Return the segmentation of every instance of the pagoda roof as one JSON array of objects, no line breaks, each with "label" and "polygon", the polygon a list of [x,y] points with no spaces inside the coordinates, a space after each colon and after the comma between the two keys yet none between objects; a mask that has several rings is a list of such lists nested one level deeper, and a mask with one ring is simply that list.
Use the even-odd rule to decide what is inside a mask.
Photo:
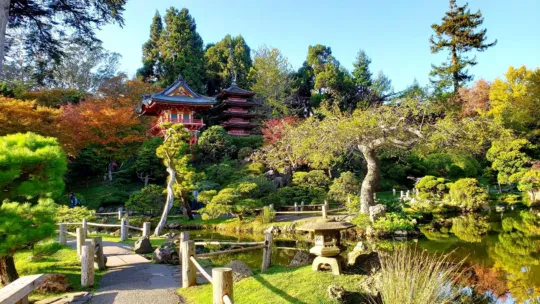
[{"label": "pagoda roof", "polygon": [[196,93],[181,76],[177,80],[159,93],[144,95],[141,103],[137,109],[138,114],[156,115],[155,110],[152,110],[156,104],[173,105],[203,106],[210,107],[217,101],[213,98]]},{"label": "pagoda roof", "polygon": [[233,82],[230,87],[227,88],[221,91],[216,97],[217,100],[222,100],[229,96],[234,96],[251,97],[255,95],[255,93],[241,88],[237,86],[235,82]]}]

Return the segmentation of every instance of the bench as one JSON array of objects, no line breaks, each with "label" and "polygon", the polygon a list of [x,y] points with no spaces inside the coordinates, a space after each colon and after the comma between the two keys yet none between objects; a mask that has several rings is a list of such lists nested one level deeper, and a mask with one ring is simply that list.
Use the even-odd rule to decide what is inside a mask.
[{"label": "bench", "polygon": [[36,275],[25,276],[18,279],[4,287],[0,291],[0,304],[28,304],[28,295],[37,287],[43,282],[43,278],[44,274],[38,274]]}]

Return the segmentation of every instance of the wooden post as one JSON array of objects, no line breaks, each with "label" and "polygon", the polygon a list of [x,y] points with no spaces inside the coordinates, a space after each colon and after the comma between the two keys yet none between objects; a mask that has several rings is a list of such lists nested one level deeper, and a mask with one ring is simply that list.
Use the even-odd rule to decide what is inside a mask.
[{"label": "wooden post", "polygon": [[400,192],[400,199],[402,200],[404,196],[404,192],[402,189]]},{"label": "wooden post", "polygon": [[143,225],[143,231],[142,235],[143,237],[147,236],[145,237],[150,237],[151,223],[149,222],[144,222]]},{"label": "wooden post", "polygon": [[351,206],[351,199],[349,195],[348,194],[347,201],[347,206]]},{"label": "wooden post", "polygon": [[121,226],[120,241],[124,241],[127,240],[128,233],[128,229],[127,225],[128,225],[127,219],[123,218],[121,220]]},{"label": "wooden post", "polygon": [[106,269],[105,258],[103,252],[103,246],[102,237],[95,237],[90,240],[94,249],[95,259],[95,267],[99,269],[99,270],[103,270]]},{"label": "wooden post", "polygon": [[406,198],[409,199],[410,197],[410,192],[408,189],[406,192]]},{"label": "wooden post", "polygon": [[271,210],[276,210],[274,208],[274,204],[270,204],[269,207]]},{"label": "wooden post", "polygon": [[396,196],[396,190],[394,187],[392,190],[393,196]]},{"label": "wooden post", "polygon": [[84,230],[83,228],[76,228],[76,236],[77,254],[80,258],[81,256],[81,252],[83,244],[85,243]]},{"label": "wooden post", "polygon": [[118,219],[121,220],[123,216],[123,207],[118,207]]},{"label": "wooden post", "polygon": [[233,273],[231,268],[212,268],[213,290],[213,304],[224,304],[223,298],[226,294],[230,299],[233,303]]},{"label": "wooden post", "polygon": [[84,231],[84,238],[87,238],[88,236],[88,227],[87,220],[88,219],[84,218],[82,220],[82,227]]},{"label": "wooden post", "polygon": [[294,211],[296,212],[300,211],[298,209],[298,203],[296,202],[294,202]]},{"label": "wooden post", "polygon": [[60,224],[59,227],[59,244],[61,245],[65,245],[67,244],[66,237],[66,233],[67,229],[66,224]]},{"label": "wooden post", "polygon": [[374,191],[373,195],[373,199],[376,200],[377,199],[376,194]]},{"label": "wooden post", "polygon": [[190,240],[189,233],[190,232],[180,232],[180,242],[187,241],[189,241]]},{"label": "wooden post", "polygon": [[266,232],[265,235],[265,243],[266,247],[263,250],[263,259],[261,268],[261,272],[263,272],[268,268],[271,266],[272,253],[273,239],[273,234],[270,232]]},{"label": "wooden post", "polygon": [[94,250],[93,246],[91,242],[85,242],[81,249],[81,285],[84,289],[90,287],[94,285]]},{"label": "wooden post", "polygon": [[325,205],[322,206],[322,217],[326,219],[327,217],[327,213],[328,211],[327,206],[329,206],[325,204]]},{"label": "wooden post", "polygon": [[182,257],[181,255],[182,269],[182,287],[187,288],[196,285],[196,267],[190,259],[190,256],[195,256],[195,246],[193,241],[182,241],[181,244],[181,251]]},{"label": "wooden post", "polygon": [[304,211],[304,201],[301,201],[301,211]]}]

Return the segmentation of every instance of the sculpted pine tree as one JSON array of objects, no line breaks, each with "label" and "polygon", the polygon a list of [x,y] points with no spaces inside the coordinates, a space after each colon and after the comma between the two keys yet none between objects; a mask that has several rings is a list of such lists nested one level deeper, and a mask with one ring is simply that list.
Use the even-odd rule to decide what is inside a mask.
[{"label": "sculpted pine tree", "polygon": [[[166,188],[167,192],[166,201],[161,218],[154,232],[154,236],[159,236],[160,232],[165,226],[168,214],[173,206],[175,194],[175,184],[184,182],[186,177],[190,177],[188,168],[190,156],[190,150],[188,142],[191,136],[191,135],[182,124],[172,124],[174,125],[164,126],[166,130],[163,142],[156,150],[157,156],[162,159],[167,171],[169,175]],[[184,206],[187,210],[188,215],[191,219],[193,218],[189,204],[187,204],[187,200],[184,200]],[[180,171],[181,175],[177,175]]]},{"label": "sculpted pine tree", "polygon": [[437,66],[433,65],[430,75],[439,77],[431,81],[441,88],[453,87],[454,93],[457,93],[460,87],[473,79],[472,75],[468,74],[467,67],[477,65],[476,59],[465,56],[465,53],[472,51],[483,51],[495,45],[497,41],[486,43],[486,29],[479,29],[484,20],[480,11],[471,14],[467,4],[460,6],[456,5],[456,0],[450,0],[450,6],[449,10],[442,19],[442,24],[434,24],[430,27],[435,31],[435,36],[430,37],[431,53],[437,53],[443,50],[450,50],[450,61]]}]

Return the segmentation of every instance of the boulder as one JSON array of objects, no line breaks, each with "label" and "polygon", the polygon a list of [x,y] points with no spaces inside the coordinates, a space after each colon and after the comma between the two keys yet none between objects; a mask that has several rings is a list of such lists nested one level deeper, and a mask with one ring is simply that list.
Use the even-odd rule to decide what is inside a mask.
[{"label": "boulder", "polygon": [[367,245],[364,242],[360,241],[348,255],[348,263],[349,265],[353,265],[355,264],[358,257],[362,254],[370,253],[371,251]]},{"label": "boulder", "polygon": [[289,267],[298,267],[302,266],[309,265],[314,261],[315,256],[307,252],[301,251],[297,251],[291,262],[290,261]]},{"label": "boulder", "polygon": [[[382,287],[382,276],[381,272],[378,272],[374,273],[370,274],[372,275],[364,276],[362,280],[360,280],[360,290],[361,290],[372,297],[378,298],[379,297],[379,293]],[[376,302],[379,303],[381,302]]]},{"label": "boulder", "polygon": [[369,207],[369,215],[371,222],[375,222],[378,219],[384,216],[385,216],[386,210],[386,206],[382,204],[377,204],[377,205]]},{"label": "boulder", "polygon": [[160,237],[166,238],[170,240],[171,240],[175,239],[178,235],[175,233],[172,232],[168,232],[166,233]]},{"label": "boulder", "polygon": [[357,256],[353,264],[350,263],[353,261],[349,261],[347,269],[351,272],[358,274],[366,275],[380,270],[381,266],[378,252],[370,251],[372,252],[362,253]]},{"label": "boulder", "polygon": [[153,250],[153,248],[151,244],[148,236],[143,236],[136,241],[134,245],[134,252],[138,254],[142,254],[151,253]]},{"label": "boulder", "polygon": [[343,286],[335,285],[329,285],[327,291],[328,289],[328,294],[329,298],[335,300],[339,302],[343,302],[345,299],[346,292]]},{"label": "boulder", "polygon": [[97,213],[104,213],[105,212],[105,208],[103,207],[99,207],[97,211]]},{"label": "boulder", "polygon": [[35,302],[35,304],[65,304],[69,303],[76,304],[83,304],[90,303],[91,300],[93,295],[91,292],[78,292],[74,293],[70,293],[55,297],[42,300]]},{"label": "boulder", "polygon": [[167,229],[179,229],[181,226],[181,224],[179,223],[168,223],[166,226]]},{"label": "boulder", "polygon": [[250,268],[244,263],[240,261],[236,260],[234,260],[225,265],[225,267],[230,268],[232,269],[233,273],[233,282],[237,282],[245,278],[253,276],[253,274]]},{"label": "boulder", "polygon": [[160,263],[177,265],[180,263],[179,258],[179,254],[177,248],[173,242],[169,242],[163,244],[153,252],[152,260],[156,263]]},{"label": "boulder", "polygon": [[400,237],[406,237],[408,233],[406,230],[396,230],[395,232],[394,230],[394,235]]},{"label": "boulder", "polygon": [[43,283],[38,286],[35,290],[36,292],[41,294],[52,293],[63,293],[71,289],[68,279],[66,275],[55,273],[50,274],[46,274],[43,279]]},{"label": "boulder", "polygon": [[277,235],[281,232],[279,228],[280,227],[275,226],[271,226],[269,227],[263,232],[267,233],[271,233],[275,235]]}]

